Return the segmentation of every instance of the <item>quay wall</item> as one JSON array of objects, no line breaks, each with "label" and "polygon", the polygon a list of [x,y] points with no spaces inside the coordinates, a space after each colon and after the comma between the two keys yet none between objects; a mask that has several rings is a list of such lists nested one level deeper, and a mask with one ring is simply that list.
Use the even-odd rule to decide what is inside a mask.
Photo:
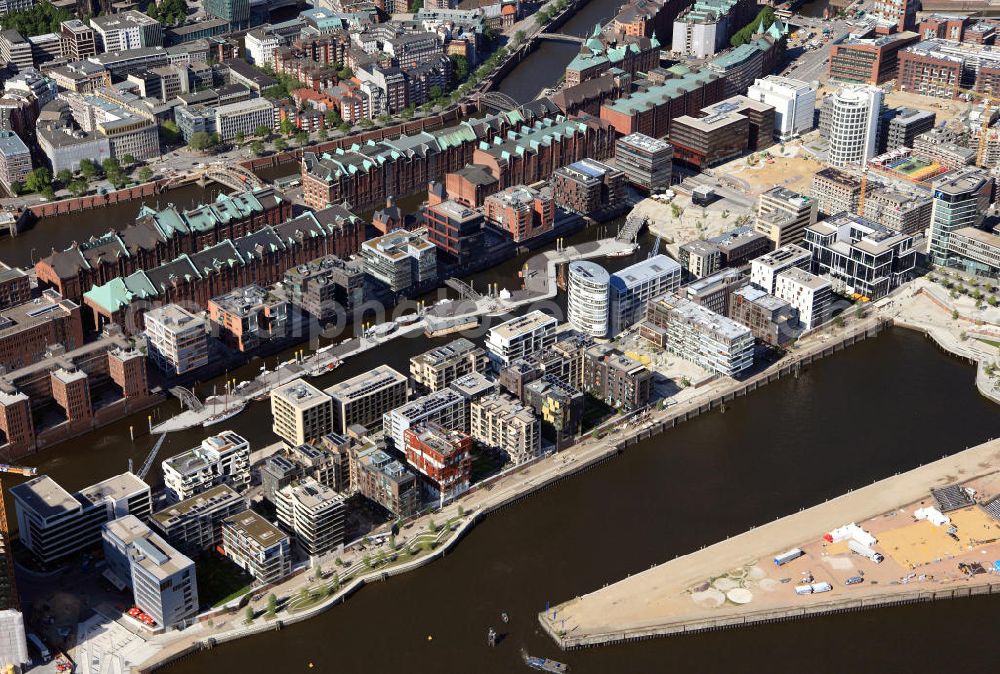
[{"label": "quay wall", "polygon": [[[343,602],[367,584],[386,580],[390,577],[416,569],[447,554],[471,528],[490,515],[510,507],[570,477],[580,474],[615,458],[640,441],[715,409],[724,408],[725,403],[746,395],[766,384],[789,375],[797,376],[802,367],[838,352],[849,346],[876,336],[892,325],[885,319],[869,320],[852,330],[848,329],[832,343],[822,345],[797,355],[794,360],[775,369],[762,372],[742,382],[734,382],[729,389],[691,407],[684,405],[665,419],[649,426],[629,431],[622,437],[606,444],[599,452],[570,464],[553,476],[542,479],[527,478],[517,492],[508,496],[502,496],[484,504],[462,523],[450,538],[429,554],[383,571],[374,571],[352,579],[327,600],[311,608],[271,622],[261,621],[256,624],[200,640],[170,653],[166,653],[140,670],[144,674],[155,672],[184,657],[216,645],[267,631],[276,630],[315,616]],[[550,455],[538,458],[476,484],[464,496],[491,489],[494,481],[513,473],[526,473],[533,466],[547,459]],[[634,639],[651,638],[657,634],[635,635]],[[701,629],[716,629],[720,627],[704,627]],[[563,645],[559,638],[553,635],[557,642]]]}]

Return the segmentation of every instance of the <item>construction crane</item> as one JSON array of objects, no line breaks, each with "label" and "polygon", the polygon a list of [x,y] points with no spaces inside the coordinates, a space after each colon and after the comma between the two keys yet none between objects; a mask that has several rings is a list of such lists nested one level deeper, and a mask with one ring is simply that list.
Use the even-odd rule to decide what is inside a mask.
[{"label": "construction crane", "polygon": [[[12,545],[10,541],[4,494],[5,489],[0,478],[0,533],[3,543],[3,549],[9,586],[10,602],[11,607],[19,610],[20,606],[16,587]],[[19,466],[0,463],[0,473],[7,473],[31,477],[37,475],[37,469],[33,467]]]},{"label": "construction crane", "polygon": [[857,210],[857,215],[864,217],[864,210],[867,187],[868,179],[868,170],[866,166],[862,170],[862,174],[860,186],[859,200]]}]

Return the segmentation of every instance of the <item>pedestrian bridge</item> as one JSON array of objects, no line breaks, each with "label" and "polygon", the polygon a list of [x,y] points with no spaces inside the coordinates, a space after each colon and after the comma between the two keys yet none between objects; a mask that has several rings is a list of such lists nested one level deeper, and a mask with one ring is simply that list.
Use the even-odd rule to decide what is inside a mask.
[{"label": "pedestrian bridge", "polygon": [[163,191],[194,182],[204,187],[209,182],[215,182],[236,191],[258,190],[264,187],[266,183],[251,171],[237,164],[219,164],[210,165],[202,169],[198,169],[186,174],[179,175],[162,184],[159,191]]}]

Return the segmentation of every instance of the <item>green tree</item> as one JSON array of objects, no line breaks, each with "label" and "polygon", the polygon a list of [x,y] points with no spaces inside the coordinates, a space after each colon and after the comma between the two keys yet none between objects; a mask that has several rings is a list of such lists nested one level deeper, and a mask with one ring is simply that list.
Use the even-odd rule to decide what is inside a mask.
[{"label": "green tree", "polygon": [[248,624],[252,623],[254,618],[254,609],[250,606],[248,606],[245,611],[245,616],[244,623]]},{"label": "green tree", "polygon": [[137,176],[140,182],[147,182],[151,180],[153,173],[151,169],[147,166],[142,166],[138,171]]},{"label": "green tree", "polygon": [[414,13],[419,12],[423,8],[424,4],[424,0],[410,0],[409,9],[410,13]]},{"label": "green tree", "polygon": [[295,135],[295,139],[296,143],[300,146],[306,145],[309,141],[309,134],[303,130],[299,130]]},{"label": "green tree", "polygon": [[29,172],[26,176],[24,184],[28,192],[44,192],[51,189],[52,177],[51,171],[44,167],[40,167]]},{"label": "green tree", "polygon": [[345,121],[338,126],[339,130],[345,133],[346,133],[350,132],[352,127],[350,123]]},{"label": "green tree", "polygon": [[439,85],[435,85],[430,88],[429,92],[431,100],[436,100],[440,98],[444,94],[442,89]]},{"label": "green tree", "polygon": [[354,74],[352,69],[346,65],[337,71],[337,75],[340,80],[348,80],[352,78]]},{"label": "green tree", "polygon": [[4,29],[12,29],[18,31],[24,37],[60,32],[60,23],[75,18],[72,12],[62,8],[57,8],[48,2],[39,2],[28,9],[8,14],[0,17],[0,25]]},{"label": "green tree", "polygon": [[242,145],[245,139],[244,133],[240,131],[235,134],[234,140],[237,145]]},{"label": "green tree", "polygon": [[288,146],[287,142],[283,138],[279,138],[275,140],[274,145],[275,149],[280,152],[286,150]]},{"label": "green tree", "polygon": [[514,37],[515,44],[519,44],[523,43],[526,38],[526,34],[524,30],[517,30]]},{"label": "green tree", "polygon": [[272,130],[266,126],[262,125],[255,128],[254,135],[258,137],[265,138],[269,136]]},{"label": "green tree", "polygon": [[366,129],[370,128],[374,126],[374,124],[371,119],[365,118],[360,121],[359,126]]},{"label": "green tree", "polygon": [[67,169],[64,169],[59,171],[56,175],[56,179],[62,186],[66,187],[73,180],[73,176],[72,172]]},{"label": "green tree", "polygon": [[296,127],[294,123],[290,119],[286,118],[281,120],[279,127],[282,134],[286,135],[291,135],[295,131]]},{"label": "green tree", "polygon": [[317,137],[320,142],[325,141],[328,139],[328,133],[325,128],[318,130]]},{"label": "green tree", "polygon": [[452,63],[452,73],[451,77],[453,86],[463,83],[468,79],[469,73],[469,68],[468,59],[462,55],[454,54],[450,56]]},{"label": "green tree", "polygon": [[327,110],[325,114],[325,124],[329,127],[335,127],[340,125],[342,121],[341,117],[339,113],[336,109],[332,109]]},{"label": "green tree", "polygon": [[72,195],[76,197],[84,196],[88,189],[88,183],[82,180],[74,180],[69,183],[67,187]]},{"label": "green tree", "polygon": [[122,164],[127,165],[125,166],[130,166],[136,163],[135,157],[130,154],[124,154],[121,159]]},{"label": "green tree", "polygon": [[260,141],[253,141],[250,146],[251,151],[254,155],[259,156],[264,153],[264,144]]},{"label": "green tree", "polygon": [[88,179],[93,179],[97,174],[97,167],[90,159],[81,159],[79,165],[79,169],[82,176]]},{"label": "green tree", "polygon": [[191,134],[188,144],[193,149],[197,151],[203,151],[208,149],[213,146],[213,139],[211,134],[204,132],[196,132]]},{"label": "green tree", "polygon": [[731,46],[737,47],[750,41],[762,23],[765,31],[774,21],[774,9],[769,6],[764,6],[752,21],[734,34],[730,40]]}]

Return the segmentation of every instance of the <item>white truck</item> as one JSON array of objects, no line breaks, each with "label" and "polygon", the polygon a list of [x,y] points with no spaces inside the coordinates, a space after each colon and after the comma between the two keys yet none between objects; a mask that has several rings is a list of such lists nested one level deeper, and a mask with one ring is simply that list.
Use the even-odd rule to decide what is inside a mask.
[{"label": "white truck", "polygon": [[853,552],[867,558],[874,563],[878,564],[884,561],[884,556],[865,545],[853,539],[848,542],[849,549]]}]

